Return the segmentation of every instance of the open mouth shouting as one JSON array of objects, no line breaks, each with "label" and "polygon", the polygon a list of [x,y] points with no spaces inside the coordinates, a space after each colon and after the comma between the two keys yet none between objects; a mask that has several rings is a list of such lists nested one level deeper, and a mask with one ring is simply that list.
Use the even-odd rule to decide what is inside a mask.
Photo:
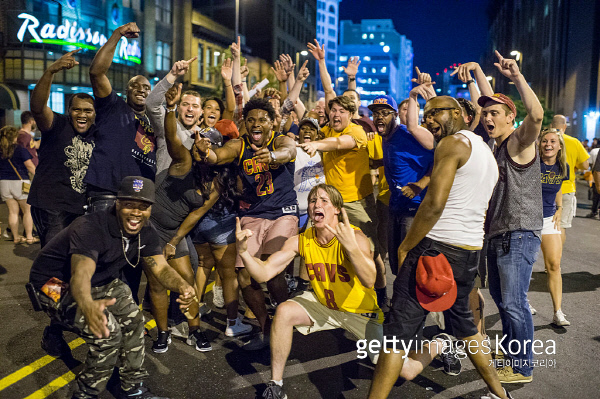
[{"label": "open mouth shouting", "polygon": [[262,139],[263,135],[263,130],[261,129],[255,129],[250,132],[250,136],[251,140],[254,144],[259,144]]},{"label": "open mouth shouting", "polygon": [[88,119],[84,117],[78,117],[80,118],[76,118],[75,123],[77,129],[82,131],[87,129],[88,125]]},{"label": "open mouth shouting", "polygon": [[313,212],[313,219],[314,223],[319,223],[324,221],[325,217],[325,215],[323,211],[319,209],[315,209]]}]

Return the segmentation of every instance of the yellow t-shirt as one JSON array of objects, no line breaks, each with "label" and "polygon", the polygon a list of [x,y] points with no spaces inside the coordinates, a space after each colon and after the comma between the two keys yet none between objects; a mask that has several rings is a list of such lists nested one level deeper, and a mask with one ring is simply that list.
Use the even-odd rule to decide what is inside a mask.
[{"label": "yellow t-shirt", "polygon": [[327,184],[334,186],[342,195],[344,202],[351,202],[359,200],[373,193],[369,169],[369,156],[367,148],[367,137],[362,127],[351,122],[347,128],[340,132],[334,131],[331,127],[327,126],[321,129],[325,138],[336,137],[346,134],[354,138],[357,146],[349,150],[339,150],[324,152],[322,157]]},{"label": "yellow t-shirt", "polygon": [[[384,172],[384,167],[383,165],[378,168],[379,179],[378,188],[378,194],[377,199],[386,205],[389,205],[390,193],[389,188]],[[367,145],[368,145],[369,158],[376,161],[383,159],[382,140],[382,136],[378,134],[375,134],[374,139],[368,141]]]},{"label": "yellow t-shirt", "polygon": [[566,134],[563,134],[566,150],[566,160],[568,164],[570,176],[569,174],[570,179],[563,182],[561,188],[563,194],[571,193],[576,191],[575,183],[575,167],[591,157],[589,155],[579,140]]},{"label": "yellow t-shirt", "polygon": [[[356,275],[353,264],[347,258],[342,246],[335,236],[327,245],[320,245],[315,236],[315,228],[311,227],[299,235],[299,253],[304,259],[310,281],[315,294],[321,304],[331,309],[353,313],[379,313],[378,318],[379,323],[383,321],[383,314],[377,304],[375,289],[364,287]],[[356,227],[352,226],[356,230],[360,230]]]}]

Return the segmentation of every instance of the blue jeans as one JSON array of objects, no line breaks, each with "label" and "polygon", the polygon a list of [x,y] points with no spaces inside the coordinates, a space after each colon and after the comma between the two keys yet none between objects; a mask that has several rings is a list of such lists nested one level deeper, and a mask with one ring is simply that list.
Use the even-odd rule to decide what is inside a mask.
[{"label": "blue jeans", "polygon": [[[532,365],[533,357],[531,342],[533,341],[534,327],[527,297],[533,265],[537,258],[541,243],[541,239],[531,231],[519,230],[510,232],[510,239],[501,235],[490,238],[487,253],[489,291],[498,308],[502,323],[503,334],[507,337],[502,341],[502,346],[507,350],[506,357],[515,363],[513,370],[525,376],[531,376],[533,369]],[[525,345],[526,340],[530,341]]]}]

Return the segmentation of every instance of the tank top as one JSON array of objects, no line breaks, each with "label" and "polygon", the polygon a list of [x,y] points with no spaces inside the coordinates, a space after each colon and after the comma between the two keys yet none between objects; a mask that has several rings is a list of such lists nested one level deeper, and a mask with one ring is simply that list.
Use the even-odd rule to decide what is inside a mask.
[{"label": "tank top", "polygon": [[[294,183],[295,159],[285,164],[265,164],[257,162],[247,137],[245,135],[242,140],[242,148],[238,161],[244,188],[244,197],[245,207],[241,200],[240,215],[273,220],[287,214],[297,216],[297,200]],[[276,138],[284,134],[274,134],[266,145],[270,152],[275,150],[274,143]]]},{"label": "tank top", "polygon": [[445,207],[440,218],[427,235],[430,239],[457,246],[482,247],[484,236],[484,221],[489,201],[497,181],[499,173],[497,164],[491,151],[481,137],[468,130],[462,130],[455,134],[462,134],[471,142],[471,154],[466,163],[457,170]]},{"label": "tank top", "polygon": [[537,151],[533,160],[524,165],[516,163],[510,156],[507,148],[508,138],[496,149],[495,154],[499,170],[499,179],[492,196],[486,218],[486,238],[490,238],[509,231],[522,230],[532,231],[539,236],[543,226],[543,216],[540,172]]},{"label": "tank top", "polygon": [[[335,236],[329,243],[322,245],[317,241],[315,228],[311,227],[299,235],[299,254],[304,258],[310,282],[316,296],[320,303],[330,309],[352,313],[378,313],[378,321],[383,322],[383,314],[377,304],[375,289],[364,287],[356,275],[353,265],[346,256],[342,246]],[[360,230],[356,227],[352,226],[356,230]]]},{"label": "tank top", "polygon": [[177,230],[181,224],[191,211],[200,207],[204,204],[204,200],[196,188],[192,171],[191,169],[185,176],[177,176],[167,175],[156,190],[156,201],[152,207],[151,221],[159,228],[170,230]]}]

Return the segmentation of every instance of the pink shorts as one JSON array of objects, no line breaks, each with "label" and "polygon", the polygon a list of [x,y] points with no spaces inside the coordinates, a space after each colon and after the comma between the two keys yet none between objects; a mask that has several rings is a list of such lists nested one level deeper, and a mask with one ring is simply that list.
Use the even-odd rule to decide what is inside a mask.
[{"label": "pink shorts", "polygon": [[[263,255],[270,255],[280,250],[288,238],[298,234],[298,217],[290,215],[286,215],[274,220],[250,217],[242,217],[240,221],[242,229],[249,229],[254,233],[248,240],[248,252],[253,256],[259,258]],[[236,267],[240,268],[244,266],[241,258],[237,255],[236,262]]]}]

